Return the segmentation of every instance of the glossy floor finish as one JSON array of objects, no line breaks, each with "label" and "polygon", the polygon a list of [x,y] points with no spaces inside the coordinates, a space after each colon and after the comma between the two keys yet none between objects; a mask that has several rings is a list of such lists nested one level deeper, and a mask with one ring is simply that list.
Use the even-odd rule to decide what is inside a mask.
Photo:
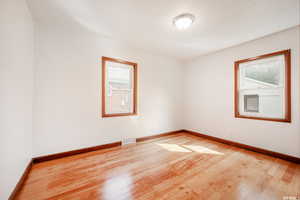
[{"label": "glossy floor finish", "polygon": [[221,199],[225,200],[246,199],[257,200],[286,199],[300,195],[300,165],[295,164],[268,156],[204,139],[184,133],[180,133],[175,135],[163,137],[131,145],[86,153],[45,162],[34,165],[17,199],[35,200],[44,199],[63,199],[82,200],[87,199],[92,200],[96,199],[111,200],[152,200],[165,199],[172,200],[176,199],[183,200]]}]

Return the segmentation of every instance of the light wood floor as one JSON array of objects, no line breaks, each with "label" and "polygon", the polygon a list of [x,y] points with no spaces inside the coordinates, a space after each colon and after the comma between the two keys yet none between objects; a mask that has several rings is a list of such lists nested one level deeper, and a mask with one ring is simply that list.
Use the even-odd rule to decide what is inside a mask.
[{"label": "light wood floor", "polygon": [[34,165],[24,186],[17,199],[35,200],[44,199],[70,199],[75,200],[79,199],[127,200],[135,199],[142,200],[158,200],[162,199],[175,200],[203,200],[215,199],[230,200],[240,199],[259,200],[282,199],[293,196],[300,195],[300,165],[249,151],[193,136],[185,133],[155,139],[133,145],[119,147],[87,153],[41,163]]}]

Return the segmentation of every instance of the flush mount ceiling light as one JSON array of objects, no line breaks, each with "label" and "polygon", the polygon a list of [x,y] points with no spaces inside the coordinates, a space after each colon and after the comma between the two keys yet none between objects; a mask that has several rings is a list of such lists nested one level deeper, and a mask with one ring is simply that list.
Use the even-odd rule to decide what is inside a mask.
[{"label": "flush mount ceiling light", "polygon": [[177,16],[173,19],[173,23],[179,30],[183,30],[189,28],[193,22],[195,18],[195,16],[191,14],[187,13],[185,13]]}]

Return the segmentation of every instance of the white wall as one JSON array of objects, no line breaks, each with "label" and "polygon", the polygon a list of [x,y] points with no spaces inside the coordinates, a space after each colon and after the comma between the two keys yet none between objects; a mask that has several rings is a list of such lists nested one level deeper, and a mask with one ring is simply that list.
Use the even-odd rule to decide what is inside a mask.
[{"label": "white wall", "polygon": [[[210,135],[274,151],[300,157],[300,116],[299,81],[300,77],[299,62],[300,26],[278,33],[253,41],[194,59],[185,65],[185,97],[184,108],[185,112],[184,117],[184,128]],[[266,121],[234,118],[234,61],[290,48],[292,55],[292,123],[282,123]]]},{"label": "white wall", "polygon": [[34,54],[33,23],[25,1],[23,0],[1,0],[0,3],[0,159],[0,200],[7,199],[21,176],[32,157],[32,113],[33,91],[33,58]]},{"label": "white wall", "polygon": [[[128,47],[124,47],[121,43],[105,38],[93,33],[78,29],[67,30],[62,27],[44,26],[38,26],[37,35],[36,102],[34,112],[34,156],[39,156],[118,141],[125,137],[141,137],[176,130],[182,128],[181,114],[182,84],[182,66],[173,59],[140,52]],[[101,56],[119,58],[138,63],[138,116],[126,117],[101,118]]]}]

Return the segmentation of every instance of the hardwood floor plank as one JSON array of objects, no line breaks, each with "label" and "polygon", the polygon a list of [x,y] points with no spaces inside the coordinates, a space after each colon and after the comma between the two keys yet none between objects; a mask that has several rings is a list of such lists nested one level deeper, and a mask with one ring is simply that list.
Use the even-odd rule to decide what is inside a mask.
[{"label": "hardwood floor plank", "polygon": [[25,199],[36,200],[46,199],[53,200],[85,199],[92,200],[126,200],[130,199],[145,200],[170,199],[190,200],[213,199],[281,199],[285,196],[299,195],[300,187],[300,166],[290,162],[209,140],[184,133],[180,133],[142,142],[132,145],[111,148],[72,156],[35,164],[17,198],[21,200]]}]

